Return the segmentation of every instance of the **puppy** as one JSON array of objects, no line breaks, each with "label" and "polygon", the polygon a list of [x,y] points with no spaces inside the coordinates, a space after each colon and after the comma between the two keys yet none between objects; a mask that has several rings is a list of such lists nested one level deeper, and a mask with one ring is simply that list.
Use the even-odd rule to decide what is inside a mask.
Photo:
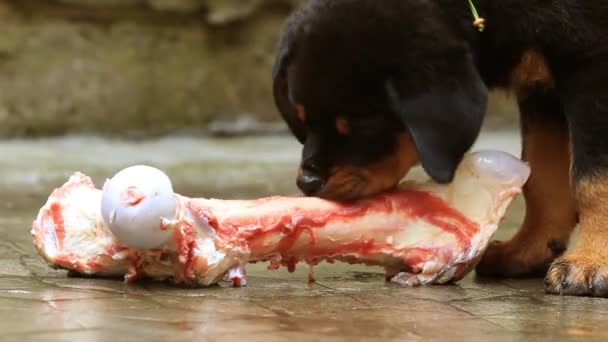
[{"label": "puppy", "polygon": [[[523,157],[532,167],[532,176],[525,188],[526,215],[520,230],[509,242],[493,242],[477,269],[479,275],[513,277],[546,276],[545,286],[548,293],[608,297],[608,177],[608,5],[600,1],[564,0],[549,1],[517,0],[500,1],[484,0],[414,0],[310,0],[288,18],[283,31],[273,72],[275,103],[291,131],[304,146],[297,184],[306,195],[346,201],[368,196],[394,188],[413,166],[420,164],[433,179],[441,183],[450,182],[461,159],[477,139],[485,114],[488,88],[509,89],[519,101],[523,141]],[[580,241],[569,256],[562,257],[573,229],[578,222],[581,229]],[[476,12],[485,19],[485,30],[481,31],[483,21],[475,17]]]}]

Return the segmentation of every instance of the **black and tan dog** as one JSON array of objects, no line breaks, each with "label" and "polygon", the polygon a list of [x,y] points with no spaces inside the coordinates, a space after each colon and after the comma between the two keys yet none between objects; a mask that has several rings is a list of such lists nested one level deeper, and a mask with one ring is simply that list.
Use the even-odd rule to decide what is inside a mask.
[{"label": "black and tan dog", "polygon": [[[310,0],[287,20],[281,40],[274,72],[275,103],[294,134],[304,145],[298,185],[305,194],[340,200],[356,199],[393,188],[412,167],[419,163],[437,182],[450,182],[457,164],[477,138],[486,108],[487,88],[508,88],[516,95],[521,111],[524,159],[530,163],[533,173],[525,189],[526,217],[520,230],[511,241],[493,244],[477,268],[478,274],[510,277],[546,275],[546,290],[551,293],[608,297],[608,1],[475,0],[479,14],[486,19],[485,32],[473,26],[473,8],[467,0]],[[577,221],[581,229],[580,241],[570,255],[554,260],[562,255]]]}]

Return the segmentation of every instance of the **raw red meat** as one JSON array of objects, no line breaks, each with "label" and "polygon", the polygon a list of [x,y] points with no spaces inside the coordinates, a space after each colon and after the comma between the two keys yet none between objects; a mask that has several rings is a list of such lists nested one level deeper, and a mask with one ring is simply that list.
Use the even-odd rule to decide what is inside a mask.
[{"label": "raw red meat", "polygon": [[[238,286],[245,284],[245,267],[248,262],[270,261],[270,269],[286,265],[291,271],[299,261],[314,265],[324,260],[384,266],[390,279],[406,285],[444,283],[459,280],[470,271],[481,256],[513,197],[517,195],[529,176],[529,168],[519,160],[505,153],[488,151],[468,154],[459,167],[455,180],[450,186],[431,183],[405,183],[401,189],[354,203],[338,203],[315,198],[291,197],[276,197],[247,201],[207,199],[192,199],[176,195],[177,211],[173,220],[158,219],[159,229],[172,231],[171,239],[157,249],[131,249],[116,239],[104,223],[101,213],[102,190],[96,189],[90,178],[78,172],[52,194],[34,222],[32,232],[35,244],[41,255],[51,266],[90,275],[107,276],[124,276],[129,282],[144,277],[205,286],[230,278]],[[127,195],[137,194],[137,201],[130,201],[127,205],[136,206],[147,201],[139,190],[130,186],[125,190]]]}]

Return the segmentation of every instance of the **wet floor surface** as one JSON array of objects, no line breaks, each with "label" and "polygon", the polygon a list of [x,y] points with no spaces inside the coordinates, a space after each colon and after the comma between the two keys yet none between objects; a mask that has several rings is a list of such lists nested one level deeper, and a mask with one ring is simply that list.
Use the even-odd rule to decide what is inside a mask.
[{"label": "wet floor surface", "polygon": [[[336,264],[319,266],[316,270],[317,283],[308,285],[308,269],[302,265],[293,275],[284,271],[268,271],[263,264],[248,267],[249,283],[245,288],[216,287],[205,289],[191,289],[150,282],[127,285],[120,280],[71,278],[63,271],[53,271],[36,255],[29,233],[32,221],[52,189],[62,184],[73,171],[82,171],[92,176],[98,185],[122,167],[142,163],[150,164],[166,170],[179,193],[201,197],[250,198],[268,195],[295,193],[293,178],[299,154],[298,147],[290,138],[273,137],[232,140],[215,140],[172,138],[151,142],[131,143],[90,138],[0,142],[0,278],[0,340],[5,341],[191,340],[292,341],[330,340],[480,341],[559,340],[608,340],[608,300],[544,295],[541,280],[480,280],[471,275],[456,285],[407,288],[385,283],[381,269]],[[514,133],[494,133],[483,136],[480,148],[491,146],[514,153],[518,151],[518,139]],[[513,205],[498,235],[502,239],[512,234],[524,212],[520,198]]]}]

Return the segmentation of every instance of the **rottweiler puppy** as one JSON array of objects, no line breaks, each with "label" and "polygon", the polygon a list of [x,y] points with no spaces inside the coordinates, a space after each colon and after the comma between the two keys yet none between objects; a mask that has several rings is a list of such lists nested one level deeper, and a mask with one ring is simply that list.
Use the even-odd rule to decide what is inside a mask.
[{"label": "rottweiler puppy", "polygon": [[[544,276],[548,293],[608,297],[608,112],[608,2],[573,0],[541,1],[537,0],[363,0],[310,0],[288,18],[281,36],[273,74],[276,105],[292,132],[304,146],[297,184],[306,195],[338,200],[354,200],[394,188],[414,165],[420,164],[433,179],[442,183],[450,182],[461,159],[476,140],[485,114],[488,88],[510,89],[519,103],[523,141],[523,157],[532,167],[532,176],[525,188],[526,216],[519,232],[509,242],[493,242],[477,269],[479,275],[513,277]],[[581,231],[579,242],[568,256],[562,257],[577,222]],[[474,12],[485,18],[485,31],[481,25]]]}]

